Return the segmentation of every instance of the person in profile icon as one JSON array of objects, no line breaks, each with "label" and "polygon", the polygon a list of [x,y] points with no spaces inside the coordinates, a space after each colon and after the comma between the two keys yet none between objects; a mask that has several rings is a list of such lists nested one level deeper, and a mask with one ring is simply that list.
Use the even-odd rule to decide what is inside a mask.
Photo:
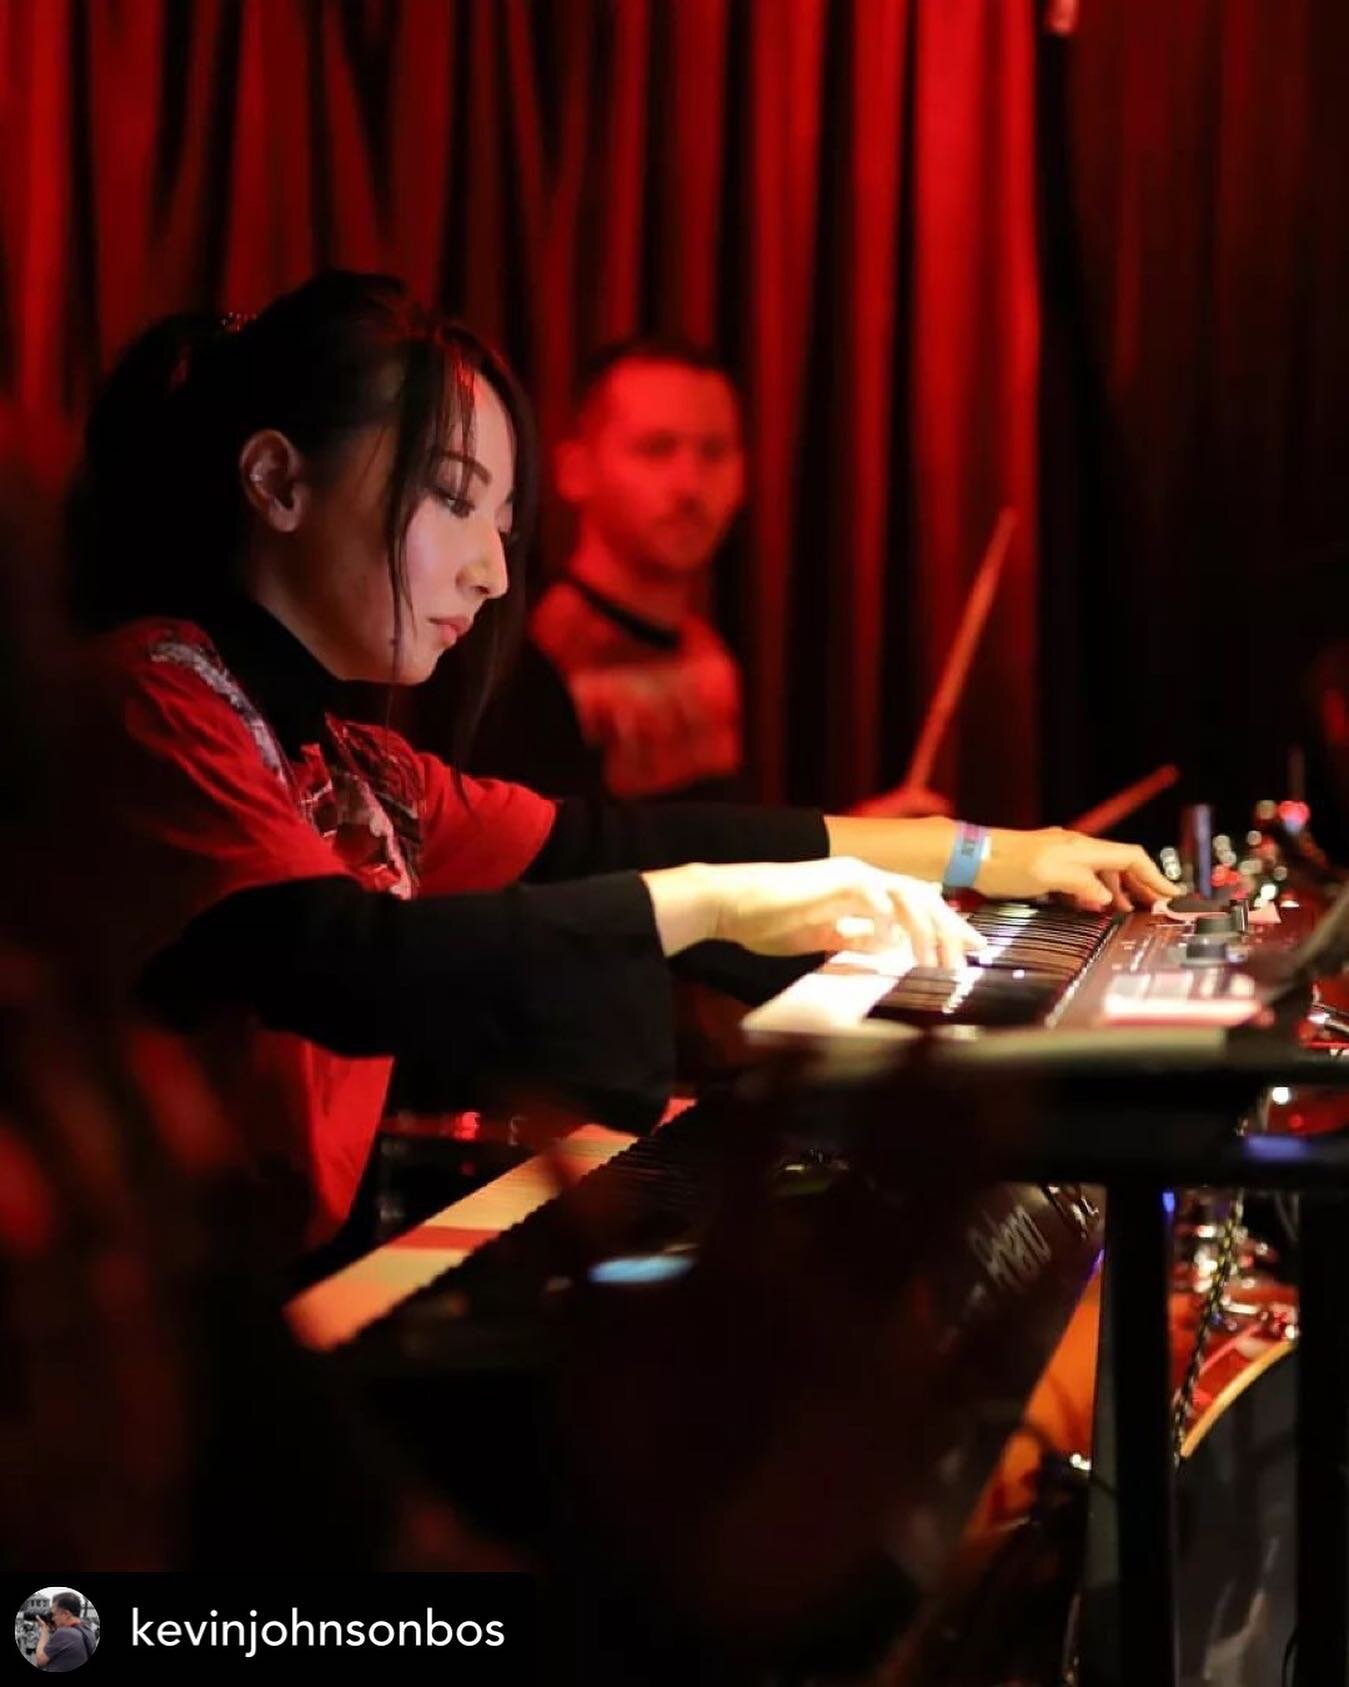
[{"label": "person in profile icon", "polygon": [[39,1638],[33,1663],[50,1674],[67,1673],[82,1667],[94,1654],[96,1640],[89,1626],[83,1621],[84,1603],[79,1594],[72,1591],[60,1591],[53,1596],[48,1615],[38,1614]]}]

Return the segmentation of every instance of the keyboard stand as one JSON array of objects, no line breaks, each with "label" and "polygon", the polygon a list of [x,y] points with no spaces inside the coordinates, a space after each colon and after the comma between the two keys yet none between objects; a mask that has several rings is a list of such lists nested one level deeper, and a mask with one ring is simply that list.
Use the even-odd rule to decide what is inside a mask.
[{"label": "keyboard stand", "polygon": [[1158,1190],[1116,1188],[1107,1190],[1104,1271],[1082,1625],[1081,1687],[1107,1687],[1142,1682],[1169,1687],[1178,1680],[1175,1571],[1175,1510],[1170,1423],[1169,1279],[1170,1225]]},{"label": "keyboard stand", "polygon": [[1298,1555],[1297,1588],[1299,1636],[1294,1687],[1349,1682],[1349,1453],[1349,1261],[1346,1257],[1346,1238],[1349,1234],[1349,1205],[1344,1186],[1328,1191],[1318,1175],[1316,1193],[1303,1193],[1300,1203],[1301,1300],[1299,1309],[1298,1444]]}]

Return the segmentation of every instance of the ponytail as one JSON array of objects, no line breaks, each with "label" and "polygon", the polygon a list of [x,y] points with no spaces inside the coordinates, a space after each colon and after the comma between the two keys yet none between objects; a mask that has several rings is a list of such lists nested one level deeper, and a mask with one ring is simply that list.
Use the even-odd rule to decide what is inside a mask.
[{"label": "ponytail", "polygon": [[231,398],[227,365],[239,339],[215,316],[178,314],[154,324],[127,347],[96,399],[86,426],[83,456],[74,478],[67,511],[73,613],[78,626],[94,631],[149,614],[193,615],[221,591],[230,570],[241,514],[232,484],[227,452]]}]

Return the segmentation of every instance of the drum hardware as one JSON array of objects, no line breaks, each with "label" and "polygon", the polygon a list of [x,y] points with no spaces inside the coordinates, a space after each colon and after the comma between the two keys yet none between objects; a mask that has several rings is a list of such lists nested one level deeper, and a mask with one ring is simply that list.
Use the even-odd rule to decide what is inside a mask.
[{"label": "drum hardware", "polygon": [[[1188,1269],[1194,1276],[1194,1292],[1205,1292],[1216,1260],[1226,1221],[1196,1224],[1190,1228],[1178,1223],[1177,1236],[1192,1240],[1196,1245],[1193,1259],[1178,1265],[1177,1289],[1181,1287],[1180,1275]],[[1236,1263],[1245,1272],[1270,1269],[1279,1263],[1279,1254],[1271,1244],[1247,1231],[1240,1241]]]},{"label": "drum hardware", "polygon": [[[1221,1223],[1203,1220],[1175,1226],[1177,1238],[1187,1235],[1197,1243],[1188,1261],[1189,1291],[1203,1299],[1192,1348],[1173,1406],[1172,1425],[1173,1458],[1178,1468],[1194,1415],[1195,1396],[1211,1332],[1222,1326],[1234,1338],[1249,1321],[1277,1327],[1286,1340],[1296,1338],[1296,1320],[1283,1299],[1272,1305],[1260,1292],[1263,1286],[1255,1273],[1276,1262],[1276,1250],[1244,1230],[1246,1194],[1239,1190],[1230,1193],[1228,1210]],[[1263,1127],[1267,1120],[1270,1099],[1267,1091],[1251,1114],[1239,1121],[1236,1135],[1245,1136],[1253,1122]],[[1228,1292],[1240,1267],[1239,1284],[1252,1298],[1238,1298]],[[1173,1273],[1173,1288],[1181,1288],[1187,1272],[1182,1262]]]},{"label": "drum hardware", "polygon": [[1192,1414],[1195,1392],[1202,1368],[1210,1331],[1220,1315],[1225,1291],[1235,1265],[1244,1209],[1244,1195],[1235,1191],[1221,1234],[1216,1257],[1196,1330],[1190,1358],[1173,1406],[1172,1421],[1172,1449],[1174,1462],[1179,1467],[1186,1433]]}]

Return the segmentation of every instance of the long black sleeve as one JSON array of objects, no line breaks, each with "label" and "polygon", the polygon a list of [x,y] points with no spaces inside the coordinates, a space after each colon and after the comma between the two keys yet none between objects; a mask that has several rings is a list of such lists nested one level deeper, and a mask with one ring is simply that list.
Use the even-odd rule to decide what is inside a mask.
[{"label": "long black sleeve", "polygon": [[510,1103],[524,1096],[554,1095],[626,1130],[647,1128],[659,1114],[674,1078],[670,972],[659,945],[650,898],[636,874],[608,874],[570,883],[515,886],[504,890],[408,902],[369,892],[343,877],[302,880],[235,893],[195,920],[178,942],[147,968],[142,991],[151,1010],[181,1028],[191,1028],[220,1008],[243,1006],[271,1028],[294,1032],[343,1054],[395,1056],[417,1070],[420,1104],[444,1108]]},{"label": "long black sleeve", "polygon": [[787,861],[815,859],[829,855],[829,840],[823,817],[816,811],[717,803],[622,803],[569,797],[561,802],[550,836],[526,874],[527,881],[543,883],[582,878],[590,874],[657,869],[693,861],[720,862]]},{"label": "long black sleeve", "polygon": [[[650,900],[635,871],[701,860],[806,859],[827,853],[827,836],[819,814],[713,805],[618,805],[577,800],[563,802],[548,840],[522,883],[503,891],[406,901],[368,892],[340,875],[236,892],[193,922],[180,940],[152,963],[144,978],[144,999],[158,1015],[186,1029],[225,1007],[246,1007],[270,1028],[294,1032],[342,1054],[395,1056],[400,1063],[403,1100],[424,1110],[500,1104],[524,1093],[552,1093],[623,1129],[643,1129],[657,1117],[674,1079],[672,968],[660,951]],[[770,996],[815,963],[753,956],[729,944],[709,942],[677,956],[673,971],[751,1002]]]}]

